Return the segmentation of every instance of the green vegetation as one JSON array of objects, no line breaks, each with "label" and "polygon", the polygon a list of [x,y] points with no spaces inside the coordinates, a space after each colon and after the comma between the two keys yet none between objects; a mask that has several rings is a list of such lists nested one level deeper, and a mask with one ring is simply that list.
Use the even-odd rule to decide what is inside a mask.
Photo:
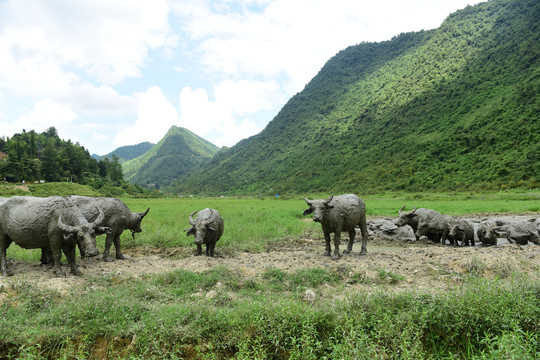
[{"label": "green vegetation", "polygon": [[421,191],[471,191],[516,188],[536,188],[540,186],[540,78],[540,2],[533,0],[494,0],[463,9],[449,16],[438,29],[400,35],[389,41],[378,43],[364,43],[347,48],[329,60],[303,91],[293,97],[261,133],[215,155],[203,170],[180,180],[172,189],[179,193],[220,194],[275,194],[317,192],[341,192],[368,193],[392,190]]},{"label": "green vegetation", "polygon": [[142,185],[147,187],[159,189],[163,186],[167,186],[174,180],[198,168],[210,160],[210,158],[220,149],[207,141],[199,137],[187,129],[173,126],[161,141],[142,155],[136,158],[126,162],[122,165],[127,179],[132,183]]},{"label": "green vegetation", "polygon": [[[107,196],[127,196],[131,195],[148,196],[153,193],[141,187],[132,185],[124,181],[122,169],[117,157],[113,155],[110,161],[108,157],[98,161],[91,157],[87,150],[78,144],[60,139],[55,128],[53,127],[38,135],[34,130],[28,132],[24,131],[20,134],[16,134],[11,138],[0,138],[0,178],[7,182],[0,184],[0,195],[23,195],[28,194],[28,190],[22,188],[28,187],[33,196],[45,196],[51,192],[60,195],[75,194],[77,190],[82,194],[99,194]],[[54,185],[61,181],[88,186],[92,189],[86,189],[82,186],[62,185]],[[20,184],[24,181],[24,186],[8,185],[8,182]],[[43,181],[48,184],[38,184]]]},{"label": "green vegetation", "polygon": [[127,161],[138,157],[142,155],[152,148],[155,144],[147,142],[143,142],[136,145],[123,146],[116,149],[110,153],[102,156],[92,155],[95,159],[101,160],[105,158],[110,158],[108,159],[113,160],[113,155],[117,157],[119,163],[123,163]]},{"label": "green vegetation", "polygon": [[[0,356],[16,359],[227,359],[422,359],[445,358],[478,359],[536,359],[540,354],[540,274],[538,269],[526,274],[502,264],[490,269],[498,275],[494,278],[484,278],[487,266],[480,258],[473,257],[466,263],[466,274],[459,284],[434,292],[394,291],[408,280],[401,274],[381,267],[372,275],[340,267],[311,268],[289,271],[271,267],[254,276],[244,277],[239,269],[222,266],[200,272],[183,270],[133,277],[117,277],[114,272],[100,277],[85,277],[85,284],[66,292],[45,290],[21,277],[10,287],[0,287]],[[133,238],[126,232],[122,237],[123,247],[141,249],[175,247],[194,251],[194,245],[181,229],[188,229],[188,216],[193,211],[208,207],[219,209],[225,219],[225,234],[218,244],[217,252],[264,252],[279,241],[293,241],[307,235],[322,238],[319,224],[302,221],[306,204],[301,198],[250,197],[246,198],[193,198],[123,199],[133,212],[152,208],[142,224],[144,231]],[[540,193],[508,191],[487,194],[382,194],[364,197],[369,215],[394,216],[405,202],[419,206],[434,205],[453,213],[488,212],[506,205],[510,212],[527,212],[539,204]],[[39,250],[23,250],[11,245],[7,257],[21,261],[39,261]],[[363,284],[373,287],[371,292],[350,291],[350,285]],[[316,301],[308,302],[303,298],[308,289],[317,293]]]},{"label": "green vegetation", "polygon": [[[372,294],[354,293],[336,298],[327,295],[311,305],[303,302],[302,295],[307,288],[320,292],[331,287],[334,295],[344,294],[343,275],[322,269],[314,269],[307,272],[281,273],[271,270],[254,279],[242,279],[235,270],[222,267],[210,271],[195,273],[182,270],[140,279],[89,279],[88,290],[63,296],[36,288],[22,279],[10,292],[0,306],[3,315],[0,321],[0,353],[16,359],[88,359],[95,358],[142,359],[383,359],[391,358],[410,359],[452,358],[473,359],[537,359],[540,354],[540,306],[538,300],[540,282],[518,276],[507,282],[470,277],[463,286],[445,293],[429,294],[407,292],[396,294],[387,291],[393,281]],[[212,290],[213,296],[202,296]]]}]

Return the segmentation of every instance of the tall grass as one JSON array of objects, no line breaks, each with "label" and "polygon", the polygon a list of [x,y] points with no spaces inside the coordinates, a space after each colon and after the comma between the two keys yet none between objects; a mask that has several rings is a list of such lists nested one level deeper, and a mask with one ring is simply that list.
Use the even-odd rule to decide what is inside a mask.
[{"label": "tall grass", "polygon": [[[362,293],[345,294],[340,274],[323,269],[289,273],[279,273],[272,270],[255,279],[243,279],[232,269],[221,268],[201,273],[193,273],[182,270],[141,279],[105,283],[98,279],[84,291],[61,297],[23,282],[14,287],[11,296],[0,305],[3,316],[0,323],[0,354],[22,359],[70,358],[83,359],[101,358],[132,359],[420,359],[446,358],[479,359],[537,359],[540,354],[540,282],[519,276],[505,282],[472,277],[461,287],[452,291],[433,294],[411,293],[392,294],[386,286],[372,294]],[[309,288],[320,294],[314,302],[305,303],[301,295]],[[278,277],[283,287],[277,290],[273,284]],[[323,295],[330,286],[333,295]]]}]

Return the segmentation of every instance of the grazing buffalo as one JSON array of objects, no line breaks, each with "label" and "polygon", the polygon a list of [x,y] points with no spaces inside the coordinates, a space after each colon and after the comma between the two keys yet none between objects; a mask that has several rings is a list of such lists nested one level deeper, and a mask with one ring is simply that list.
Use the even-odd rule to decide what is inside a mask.
[{"label": "grazing buffalo", "polygon": [[522,222],[511,224],[506,225],[504,228],[508,242],[513,244],[526,245],[529,241],[535,244],[540,245],[540,232],[533,221],[528,222]]},{"label": "grazing buffalo", "polygon": [[192,227],[185,232],[187,232],[187,236],[194,235],[195,239],[194,241],[197,246],[197,255],[202,255],[202,244],[206,244],[206,256],[214,256],[215,245],[222,235],[224,230],[224,221],[217,210],[207,208],[198,212],[198,213],[195,219],[193,219],[193,215],[197,213],[197,210],[191,214],[189,218],[189,222]]},{"label": "grazing buffalo", "polygon": [[4,276],[14,275],[7,267],[6,256],[6,250],[12,242],[26,249],[50,247],[54,263],[54,274],[59,275],[64,275],[60,263],[62,250],[66,256],[71,272],[75,275],[82,275],[75,262],[75,245],[77,241],[83,245],[88,256],[96,256],[99,252],[95,246],[95,236],[111,230],[109,228],[98,226],[104,217],[102,212],[94,222],[88,222],[75,205],[65,198],[56,196],[47,198],[27,197],[20,197],[16,196],[0,204],[0,270]]},{"label": "grazing buffalo", "polygon": [[419,223],[415,236],[418,238],[422,236],[426,236],[431,239],[437,242],[441,242],[445,246],[447,238],[451,244],[455,244],[454,240],[449,234],[452,227],[457,224],[456,220],[452,216],[448,215],[443,215],[441,214],[436,216],[432,219],[428,221],[424,221]]},{"label": "grazing buffalo", "polygon": [[404,206],[398,211],[398,217],[395,222],[395,225],[399,227],[403,226],[408,225],[412,227],[414,233],[416,234],[417,229],[420,222],[428,222],[440,213],[434,210],[425,208],[420,208],[416,209],[415,206],[412,211],[408,212],[403,212]]},{"label": "grazing buffalo", "polygon": [[347,194],[338,196],[331,196],[326,199],[312,200],[304,199],[310,207],[304,211],[303,215],[307,215],[313,213],[313,221],[321,223],[326,243],[326,247],[325,256],[331,256],[331,242],[330,234],[334,232],[334,252],[332,256],[334,260],[340,258],[339,249],[341,232],[349,232],[349,242],[344,254],[351,253],[356,233],[355,227],[359,225],[362,235],[362,246],[360,255],[367,254],[367,239],[368,235],[366,219],[365,204],[359,197],[353,194]]},{"label": "grazing buffalo", "polygon": [[497,231],[496,233],[497,228],[496,224],[492,221],[486,220],[487,221],[482,221],[477,229],[477,237],[484,247],[485,246],[497,245],[497,240],[498,236]]},{"label": "grazing buffalo", "polygon": [[[141,226],[142,219],[149,213],[149,208],[144,212],[132,212],[122,200],[115,198],[98,198],[82,196],[69,196],[68,198],[76,205],[87,219],[90,221],[98,217],[98,210],[102,212],[104,216],[102,224],[111,228],[111,232],[107,234],[103,254],[103,260],[108,261],[114,261],[109,255],[110,247],[114,243],[117,259],[126,259],[121,251],[120,237],[124,230],[130,230],[133,235],[142,231]],[[86,255],[80,248],[82,258]]]},{"label": "grazing buffalo", "polygon": [[449,233],[449,237],[454,239],[454,245],[458,246],[458,240],[460,241],[462,246],[469,246],[469,244],[473,246],[475,245],[474,234],[474,229],[473,225],[469,222],[465,220],[456,220],[457,223],[452,226]]}]

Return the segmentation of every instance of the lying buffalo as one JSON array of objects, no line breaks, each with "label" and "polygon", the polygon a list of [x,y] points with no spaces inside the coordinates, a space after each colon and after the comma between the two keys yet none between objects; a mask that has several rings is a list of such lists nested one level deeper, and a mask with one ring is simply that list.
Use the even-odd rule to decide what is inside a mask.
[{"label": "lying buffalo", "polygon": [[398,211],[398,217],[395,222],[395,225],[399,227],[403,226],[408,225],[412,227],[414,233],[416,234],[419,223],[424,223],[428,222],[440,213],[434,210],[425,208],[420,208],[416,209],[415,206],[412,211],[408,212],[403,212],[404,206]]},{"label": "lying buffalo", "polygon": [[485,220],[480,223],[476,231],[478,239],[484,247],[485,246],[497,245],[497,240],[498,236],[497,232],[497,225],[493,221]]},{"label": "lying buffalo", "polygon": [[341,232],[349,232],[349,242],[344,254],[351,253],[356,233],[355,227],[359,225],[362,235],[362,247],[360,255],[367,254],[367,239],[368,235],[367,228],[365,207],[364,202],[357,196],[353,194],[344,194],[346,195],[332,196],[323,200],[309,200],[305,197],[305,201],[310,207],[302,214],[307,215],[313,213],[313,221],[321,223],[326,243],[325,257],[331,255],[330,233],[334,233],[334,253],[331,259],[339,259],[339,249]]},{"label": "lying buffalo", "polygon": [[207,208],[200,211],[194,220],[192,216],[198,212],[196,211],[191,214],[189,218],[189,222],[192,227],[185,232],[187,232],[187,236],[194,235],[195,239],[194,241],[197,246],[197,255],[202,255],[202,244],[206,244],[206,256],[214,256],[215,245],[222,235],[224,230],[224,223],[222,218],[217,210]]},{"label": "lying buffalo", "polygon": [[469,222],[465,220],[460,219],[456,220],[456,224],[453,225],[450,230],[449,235],[450,238],[454,239],[454,245],[458,246],[458,240],[460,241],[462,246],[475,245],[474,234],[474,229],[473,225]]},{"label": "lying buffalo", "polygon": [[449,235],[452,227],[457,224],[456,220],[452,216],[440,214],[428,221],[423,221],[419,223],[415,236],[418,238],[425,236],[432,240],[436,242],[440,242],[445,246],[447,238],[451,244],[455,244],[454,239]]},{"label": "lying buffalo", "polygon": [[64,275],[60,263],[62,250],[66,256],[71,272],[75,275],[82,275],[75,262],[75,245],[77,241],[83,245],[88,256],[96,256],[99,252],[95,246],[95,236],[110,231],[107,227],[98,226],[103,219],[102,212],[94,222],[88,222],[75,205],[65,198],[55,196],[46,198],[28,197],[13,197],[0,204],[0,268],[3,276],[10,276],[14,274],[8,269],[6,259],[6,250],[12,242],[26,249],[50,247],[54,262],[54,274],[59,275]]},{"label": "lying buffalo", "polygon": [[506,232],[507,241],[513,244],[527,245],[529,241],[535,244],[540,245],[540,230],[536,226],[536,224],[532,221],[527,222],[521,222],[507,225],[503,228]]}]

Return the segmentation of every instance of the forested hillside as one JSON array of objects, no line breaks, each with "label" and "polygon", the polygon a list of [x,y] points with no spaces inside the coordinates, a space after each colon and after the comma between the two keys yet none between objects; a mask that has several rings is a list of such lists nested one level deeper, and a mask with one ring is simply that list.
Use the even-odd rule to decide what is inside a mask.
[{"label": "forested hillside", "polygon": [[449,16],[438,29],[398,35],[390,41],[378,43],[364,43],[349,47],[330,59],[304,90],[293,97],[261,133],[217,154],[201,171],[177,182],[174,189],[179,192],[215,194],[226,193],[247,193],[364,192],[386,190],[463,190],[538,187],[540,182],[540,2],[536,0],[492,0],[457,12]]},{"label": "forested hillside", "polygon": [[4,159],[0,159],[0,178],[12,182],[18,182],[25,181],[30,182],[42,180],[47,182],[68,181],[84,184],[94,184],[96,188],[102,186],[104,182],[123,182],[123,176],[120,164],[114,160],[98,161],[92,158],[87,150],[78,144],[60,139],[55,128],[53,127],[40,134],[33,130],[16,134],[12,138],[0,139],[0,151],[8,156]]},{"label": "forested hillside", "polygon": [[197,169],[210,160],[210,159],[220,148],[199,137],[187,129],[173,126],[167,133],[163,139],[145,153],[138,157],[123,164],[123,167],[126,179],[132,183],[149,187],[159,188],[168,185],[174,180]]},{"label": "forested hillside", "polygon": [[116,149],[108,154],[101,156],[93,154],[92,157],[98,160],[103,160],[101,159],[109,158],[111,161],[115,155],[118,159],[118,162],[123,163],[127,161],[138,157],[142,155],[149,150],[155,145],[147,141],[139,144],[133,145],[123,146]]}]

